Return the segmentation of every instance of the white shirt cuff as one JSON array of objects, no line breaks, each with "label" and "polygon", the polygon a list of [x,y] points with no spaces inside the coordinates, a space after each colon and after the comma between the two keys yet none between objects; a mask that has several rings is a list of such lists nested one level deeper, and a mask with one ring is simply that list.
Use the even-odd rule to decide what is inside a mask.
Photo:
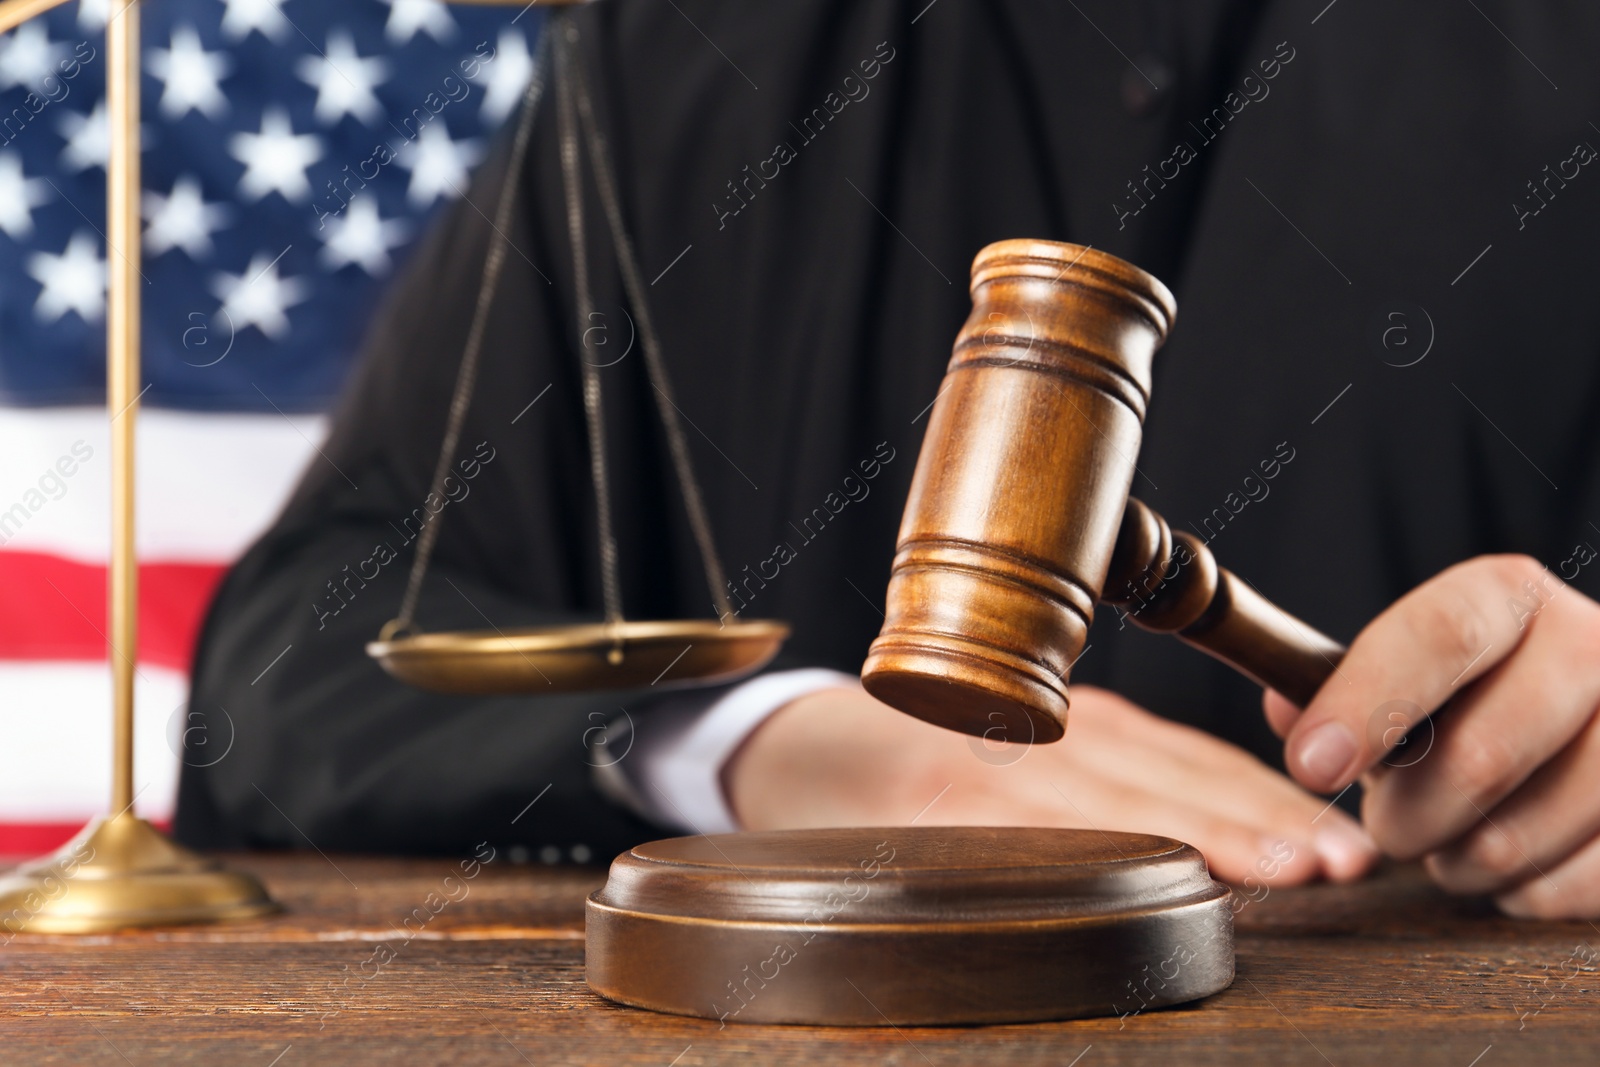
[{"label": "white shirt cuff", "polygon": [[[632,744],[625,758],[595,763],[597,783],[603,791],[655,823],[685,832],[710,835],[740,829],[723,790],[721,775],[727,760],[772,713],[799,697],[827,688],[860,688],[859,678],[831,669],[809,668],[767,673],[728,688],[688,692],[665,701],[631,720]],[[614,734],[621,721],[613,723],[605,742],[609,749],[622,739]]]}]

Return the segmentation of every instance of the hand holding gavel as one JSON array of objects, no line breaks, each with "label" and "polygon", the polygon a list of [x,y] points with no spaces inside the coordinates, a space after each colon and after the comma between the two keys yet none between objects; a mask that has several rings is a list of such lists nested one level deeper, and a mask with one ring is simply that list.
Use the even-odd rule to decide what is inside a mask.
[{"label": "hand holding gavel", "polygon": [[[1308,789],[1336,793],[1359,778],[1366,784],[1362,821],[1385,852],[1402,859],[1424,858],[1432,877],[1454,892],[1490,893],[1513,915],[1600,916],[1600,797],[1591,786],[1600,763],[1600,607],[1526,556],[1485,556],[1454,566],[1407,594],[1365,628],[1348,650],[1277,608],[1216,562],[1205,545],[1129,497],[1150,389],[1150,361],[1174,322],[1174,298],[1159,281],[1114,257],[1077,246],[1013,240],[984,248],[972,266],[973,307],[932,414],[905,511],[888,591],[886,621],[861,672],[868,693],[911,715],[964,733],[1025,743],[1058,741],[1067,725],[1067,678],[1099,601],[1119,605],[1142,627],[1174,633],[1264,684],[1266,717],[1285,741],[1288,770]],[[1414,764],[1382,762],[1397,742],[1418,725],[1430,733],[1430,754]],[[1369,737],[1372,713],[1391,702],[1409,709]],[[1569,563],[1581,568],[1597,554],[1581,542]]]}]

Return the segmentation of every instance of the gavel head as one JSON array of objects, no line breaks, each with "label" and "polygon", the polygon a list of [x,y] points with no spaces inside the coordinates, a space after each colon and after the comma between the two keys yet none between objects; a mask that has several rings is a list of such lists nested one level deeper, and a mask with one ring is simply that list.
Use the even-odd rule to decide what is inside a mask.
[{"label": "gavel head", "polygon": [[1151,385],[1151,362],[1176,318],[1175,300],[1161,281],[1113,256],[1077,245],[1015,239],[987,246],[974,260],[971,278],[972,312],[955,343],[953,356],[931,414],[903,516],[887,594],[886,621],[862,669],[867,692],[904,712],[951,729],[1006,742],[1052,742],[1063,736],[1068,709],[1067,672],[1083,648],[1128,501]]}]

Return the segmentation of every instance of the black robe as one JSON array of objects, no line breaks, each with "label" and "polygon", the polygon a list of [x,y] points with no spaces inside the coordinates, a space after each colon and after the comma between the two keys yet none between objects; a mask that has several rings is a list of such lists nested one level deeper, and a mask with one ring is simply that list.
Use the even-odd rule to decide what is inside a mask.
[{"label": "black robe", "polygon": [[[969,312],[965,271],[984,243],[1022,235],[1092,244],[1157,274],[1178,294],[1179,325],[1159,357],[1136,493],[1286,608],[1345,641],[1398,596],[1451,563],[1485,552],[1530,552],[1594,595],[1600,566],[1572,562],[1600,540],[1599,169],[1587,169],[1600,135],[1600,9],[1561,4],[1337,2],[957,0],[604,1],[576,12],[585,64],[619,164],[623,198],[721,554],[751,617],[786,618],[795,628],[779,666],[824,665],[855,672],[874,634],[904,496],[955,333]],[[197,657],[192,708],[225,709],[237,736],[225,760],[183,770],[177,834],[194,845],[462,851],[481,840],[604,857],[658,831],[596,792],[584,736],[623,709],[645,716],[652,698],[638,692],[472,699],[422,694],[388,678],[362,649],[396,611],[414,548],[405,519],[424,506],[508,156],[508,135],[391,290],[325,445],[278,522],[232,571],[212,608]],[[460,456],[486,458],[449,505],[418,618],[427,629],[514,627],[600,617],[599,559],[580,396],[571,255],[566,236],[552,93],[538,113],[514,224]],[[637,346],[604,374],[624,605],[632,618],[710,617],[711,608]],[[1255,689],[1200,653],[1127,627],[1104,609],[1073,680],[1109,686],[1161,714],[1205,727],[1276,762]],[[605,340],[626,349],[630,319],[591,187],[591,255]],[[876,458],[882,469],[841,506],[846,477]],[[819,507],[832,518],[798,528]]]}]

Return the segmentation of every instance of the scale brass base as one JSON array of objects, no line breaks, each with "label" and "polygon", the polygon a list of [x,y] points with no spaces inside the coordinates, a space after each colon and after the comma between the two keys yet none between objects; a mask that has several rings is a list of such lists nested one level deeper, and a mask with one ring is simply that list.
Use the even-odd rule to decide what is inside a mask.
[{"label": "scale brass base", "polygon": [[729,1022],[861,1026],[998,1024],[1128,1014],[1203,998],[1227,987],[1235,977],[1231,890],[1210,877],[1202,855],[1189,845],[1152,835],[1044,828],[902,827],[740,833],[671,839],[638,846],[614,860],[606,886],[587,900],[587,984],[608,999],[632,1006]]},{"label": "scale brass base", "polygon": [[52,853],[29,862],[0,879],[0,930],[7,936],[18,932],[84,934],[134,927],[170,925],[254,918],[280,910],[253,876],[225,868],[170,841],[147,822],[129,813],[95,818],[70,841]]}]

